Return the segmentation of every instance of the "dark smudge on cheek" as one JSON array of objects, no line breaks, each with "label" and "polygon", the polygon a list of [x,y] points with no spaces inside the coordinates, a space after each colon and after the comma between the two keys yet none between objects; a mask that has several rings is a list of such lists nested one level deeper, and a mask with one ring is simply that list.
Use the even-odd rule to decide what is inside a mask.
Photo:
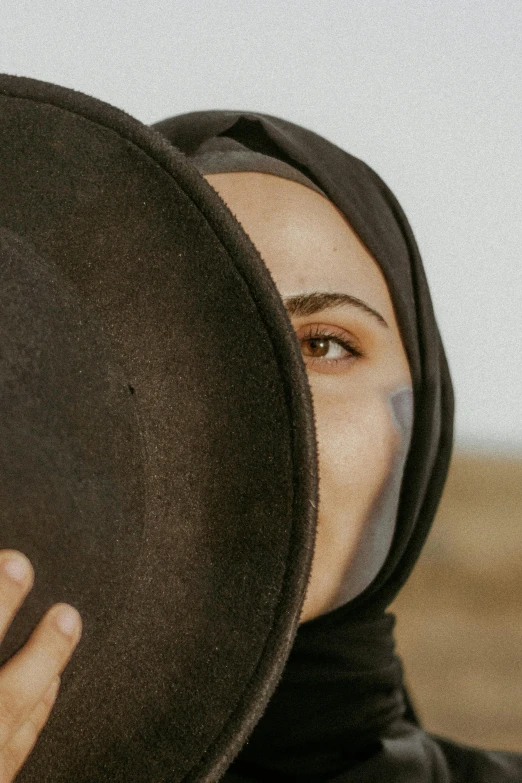
[{"label": "dark smudge on cheek", "polygon": [[408,450],[412,433],[413,421],[413,391],[411,387],[401,387],[388,395],[388,400],[394,419],[395,425],[401,436],[403,446]]},{"label": "dark smudge on cheek", "polygon": [[341,606],[357,596],[370,584],[380,571],[388,554],[394,534],[403,473],[410,444],[413,422],[413,392],[411,387],[402,386],[387,394],[387,401],[393,423],[399,435],[398,444],[393,456],[389,473],[373,504],[352,560],[348,568],[340,588],[329,611]]}]

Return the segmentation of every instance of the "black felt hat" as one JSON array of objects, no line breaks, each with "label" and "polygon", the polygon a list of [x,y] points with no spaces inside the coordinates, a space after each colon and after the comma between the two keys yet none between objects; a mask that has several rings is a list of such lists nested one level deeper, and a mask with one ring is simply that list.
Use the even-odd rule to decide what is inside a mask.
[{"label": "black felt hat", "polygon": [[112,107],[75,92],[32,80],[3,75],[0,79],[0,503],[0,547],[22,550],[35,565],[36,583],[1,647],[2,663],[23,644],[46,609],[58,600],[72,603],[83,616],[83,638],[64,674],[56,708],[17,780],[34,782],[213,781],[224,772],[262,713],[278,681],[296,632],[311,562],[317,508],[317,458],[311,397],[299,346],[271,276],[236,221],[197,171],[154,131]]}]

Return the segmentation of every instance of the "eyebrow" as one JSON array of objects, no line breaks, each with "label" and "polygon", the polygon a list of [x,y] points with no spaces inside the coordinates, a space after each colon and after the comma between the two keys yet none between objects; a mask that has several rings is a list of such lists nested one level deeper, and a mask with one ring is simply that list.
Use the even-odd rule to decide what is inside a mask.
[{"label": "eyebrow", "polygon": [[372,316],[382,325],[388,328],[388,324],[381,314],[361,300],[348,294],[340,293],[313,292],[308,294],[299,294],[282,299],[289,316],[299,317],[312,315],[321,311],[333,309],[347,305],[361,309]]}]

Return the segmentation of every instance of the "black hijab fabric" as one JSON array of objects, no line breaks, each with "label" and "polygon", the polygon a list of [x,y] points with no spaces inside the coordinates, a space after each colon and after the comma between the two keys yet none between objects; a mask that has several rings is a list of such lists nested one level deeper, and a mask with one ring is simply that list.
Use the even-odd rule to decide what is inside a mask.
[{"label": "black hijab fabric", "polygon": [[323,193],[337,206],[379,265],[387,281],[410,366],[414,397],[414,421],[412,439],[404,474],[395,533],[387,559],[376,578],[352,601],[300,626],[283,675],[267,709],[225,776],[225,781],[336,781],[340,783],[432,783],[522,781],[522,755],[474,750],[426,734],[415,717],[402,683],[402,665],[394,653],[393,630],[394,618],[385,611],[410,574],[428,534],[443,489],[452,449],[453,399],[451,381],[418,248],[405,215],[391,191],[369,166],[312,132],[275,117],[248,112],[210,111],[179,115],[154,126],[197,164],[198,157],[229,139],[262,156],[269,156],[291,167]]}]

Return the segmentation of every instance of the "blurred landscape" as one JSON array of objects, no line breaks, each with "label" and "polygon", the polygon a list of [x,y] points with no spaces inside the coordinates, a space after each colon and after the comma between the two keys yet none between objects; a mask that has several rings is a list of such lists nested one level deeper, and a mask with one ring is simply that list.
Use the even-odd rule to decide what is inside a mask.
[{"label": "blurred landscape", "polygon": [[406,680],[417,712],[426,730],[483,748],[522,751],[522,459],[459,452],[454,456],[446,489],[437,517],[421,557],[411,577],[390,609],[397,615],[397,644],[404,661]]}]

